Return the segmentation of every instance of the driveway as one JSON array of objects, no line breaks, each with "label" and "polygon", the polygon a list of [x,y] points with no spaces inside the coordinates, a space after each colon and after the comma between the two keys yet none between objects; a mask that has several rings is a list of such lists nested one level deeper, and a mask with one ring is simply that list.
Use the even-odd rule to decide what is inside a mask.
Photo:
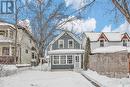
[{"label": "driveway", "polygon": [[32,70],[28,71],[24,71],[20,73],[7,77],[4,77],[0,78],[0,87],[95,87],[87,80],[79,73],[78,73],[71,71],[57,71],[51,72],[37,71]]}]

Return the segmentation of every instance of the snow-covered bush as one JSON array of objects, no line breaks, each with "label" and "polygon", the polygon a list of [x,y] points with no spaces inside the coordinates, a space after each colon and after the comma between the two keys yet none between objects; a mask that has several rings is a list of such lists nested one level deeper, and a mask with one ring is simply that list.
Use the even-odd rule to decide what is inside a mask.
[{"label": "snow-covered bush", "polygon": [[17,67],[14,65],[0,65],[0,77],[7,76],[17,73]]}]

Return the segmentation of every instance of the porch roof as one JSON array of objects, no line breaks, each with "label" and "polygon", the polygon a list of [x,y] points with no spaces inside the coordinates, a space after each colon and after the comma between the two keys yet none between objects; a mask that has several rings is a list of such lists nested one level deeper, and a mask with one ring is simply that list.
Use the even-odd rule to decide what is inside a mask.
[{"label": "porch roof", "polygon": [[48,51],[49,56],[50,55],[55,54],[73,54],[80,53],[84,53],[84,50],[82,49],[57,49],[59,50],[54,50]]}]

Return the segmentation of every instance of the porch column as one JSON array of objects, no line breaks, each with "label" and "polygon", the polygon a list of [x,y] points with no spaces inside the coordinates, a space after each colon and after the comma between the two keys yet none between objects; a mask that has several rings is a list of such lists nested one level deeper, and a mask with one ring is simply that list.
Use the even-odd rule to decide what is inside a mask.
[{"label": "porch column", "polygon": [[8,36],[6,37],[10,37],[10,29],[8,29]]},{"label": "porch column", "polygon": [[9,55],[12,56],[12,47],[10,43],[9,48]]}]

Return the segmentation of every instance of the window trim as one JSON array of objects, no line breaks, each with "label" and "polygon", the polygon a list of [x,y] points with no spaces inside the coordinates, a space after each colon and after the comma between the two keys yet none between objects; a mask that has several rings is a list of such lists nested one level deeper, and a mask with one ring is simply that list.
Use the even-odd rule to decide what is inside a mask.
[{"label": "window trim", "polygon": [[[100,47],[105,47],[105,40],[104,39],[100,39],[99,41]],[[101,41],[103,41],[103,46],[101,46]]]},{"label": "window trim", "polygon": [[126,48],[128,45],[128,40],[127,39],[123,39],[122,41],[122,45],[125,46],[123,41],[127,42],[126,43]]},{"label": "window trim", "polygon": [[[74,40],[73,39],[69,39],[68,42],[68,48],[74,48]],[[70,41],[72,41],[72,47],[70,47],[69,42]]]},{"label": "window trim", "polygon": [[[73,55],[52,55],[53,62],[52,60],[53,65],[73,65],[74,63],[73,59]],[[65,64],[61,64],[61,56],[65,56],[66,57],[65,60],[66,58],[66,63]],[[58,56],[59,60],[58,58],[59,63],[57,64],[54,63],[54,56]],[[68,59],[67,56],[72,56],[72,63],[68,63]]]},{"label": "window trim", "polygon": [[[60,39],[59,41],[58,39],[58,48],[63,49],[64,47],[64,40]],[[60,41],[63,41],[63,48],[60,48]]]}]

